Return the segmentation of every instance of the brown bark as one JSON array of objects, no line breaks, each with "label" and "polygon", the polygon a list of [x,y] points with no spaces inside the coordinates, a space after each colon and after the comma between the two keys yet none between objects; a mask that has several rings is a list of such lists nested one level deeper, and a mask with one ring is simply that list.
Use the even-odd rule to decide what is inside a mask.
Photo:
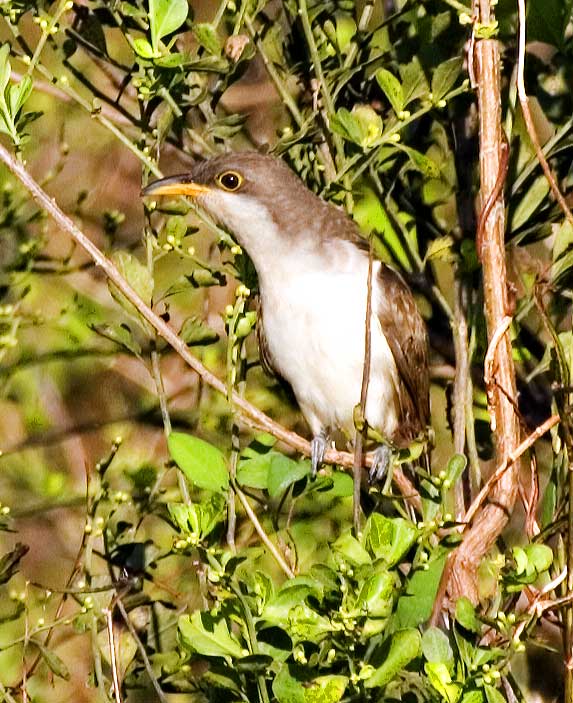
[{"label": "brown bark", "polygon": [[[492,428],[495,437],[498,465],[508,464],[512,452],[519,443],[519,422],[512,400],[516,400],[516,384],[509,331],[495,335],[511,312],[508,292],[504,237],[505,223],[503,192],[503,178],[507,157],[501,122],[500,73],[500,57],[497,40],[481,39],[476,42],[474,58],[478,81],[478,101],[480,117],[480,174],[482,211],[478,228],[480,235],[479,247],[482,261],[486,321],[489,341],[494,340],[493,357],[493,376],[488,399]],[[454,601],[463,594],[477,604],[478,598],[477,569],[482,559],[494,544],[512,512],[517,495],[519,462],[514,462],[493,487],[487,503],[477,515],[453,558],[448,580],[448,592]],[[480,2],[480,22],[485,23],[493,20],[487,0]]]}]

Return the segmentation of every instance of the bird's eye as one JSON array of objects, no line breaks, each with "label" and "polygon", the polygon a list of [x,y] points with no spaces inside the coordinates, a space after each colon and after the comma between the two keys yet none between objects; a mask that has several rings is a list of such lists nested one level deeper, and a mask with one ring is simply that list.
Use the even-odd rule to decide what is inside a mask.
[{"label": "bird's eye", "polygon": [[242,176],[238,173],[234,171],[227,171],[218,175],[216,179],[219,185],[225,190],[232,192],[238,190],[241,186],[243,182]]}]

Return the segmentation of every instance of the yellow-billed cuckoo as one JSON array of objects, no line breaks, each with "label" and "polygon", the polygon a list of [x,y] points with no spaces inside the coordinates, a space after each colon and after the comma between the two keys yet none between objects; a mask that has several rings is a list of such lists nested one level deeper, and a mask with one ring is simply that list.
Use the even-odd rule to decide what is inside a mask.
[{"label": "yellow-billed cuckoo", "polygon": [[[251,152],[225,154],[198,164],[191,172],[155,181],[143,191],[144,195],[188,195],[229,231],[252,259],[259,278],[261,313],[258,328],[260,354],[263,366],[284,378],[290,385],[313,434],[312,463],[314,473],[321,462],[329,436],[340,430],[349,439],[355,437],[354,410],[360,400],[365,353],[365,329],[369,261],[368,248],[355,223],[339,208],[315,196],[283,162],[273,157]],[[381,479],[388,465],[392,447],[403,448],[426,432],[429,416],[428,342],[425,325],[409,289],[400,276],[385,264],[375,260],[372,275],[370,375],[364,416],[369,426],[386,440],[376,451],[370,480]]]}]

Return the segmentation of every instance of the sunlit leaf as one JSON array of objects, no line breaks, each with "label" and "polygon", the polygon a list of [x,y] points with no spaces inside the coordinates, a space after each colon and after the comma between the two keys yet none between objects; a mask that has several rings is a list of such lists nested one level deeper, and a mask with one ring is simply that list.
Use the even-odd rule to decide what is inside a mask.
[{"label": "sunlit leaf", "polygon": [[190,482],[201,488],[217,492],[227,490],[229,481],[227,466],[225,458],[221,451],[212,445],[192,435],[179,432],[172,432],[168,439],[168,446],[171,456]]}]

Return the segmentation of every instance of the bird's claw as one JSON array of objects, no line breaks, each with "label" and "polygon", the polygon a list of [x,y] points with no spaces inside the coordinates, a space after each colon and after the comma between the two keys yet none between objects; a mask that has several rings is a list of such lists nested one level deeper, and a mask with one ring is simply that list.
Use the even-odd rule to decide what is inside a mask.
[{"label": "bird's claw", "polygon": [[313,479],[315,478],[322,463],[327,446],[327,437],[323,434],[317,434],[311,441],[311,474]]},{"label": "bird's claw", "polygon": [[386,475],[391,464],[393,453],[391,447],[385,444],[381,444],[374,452],[373,462],[369,472],[369,484],[371,485],[382,482]]}]

